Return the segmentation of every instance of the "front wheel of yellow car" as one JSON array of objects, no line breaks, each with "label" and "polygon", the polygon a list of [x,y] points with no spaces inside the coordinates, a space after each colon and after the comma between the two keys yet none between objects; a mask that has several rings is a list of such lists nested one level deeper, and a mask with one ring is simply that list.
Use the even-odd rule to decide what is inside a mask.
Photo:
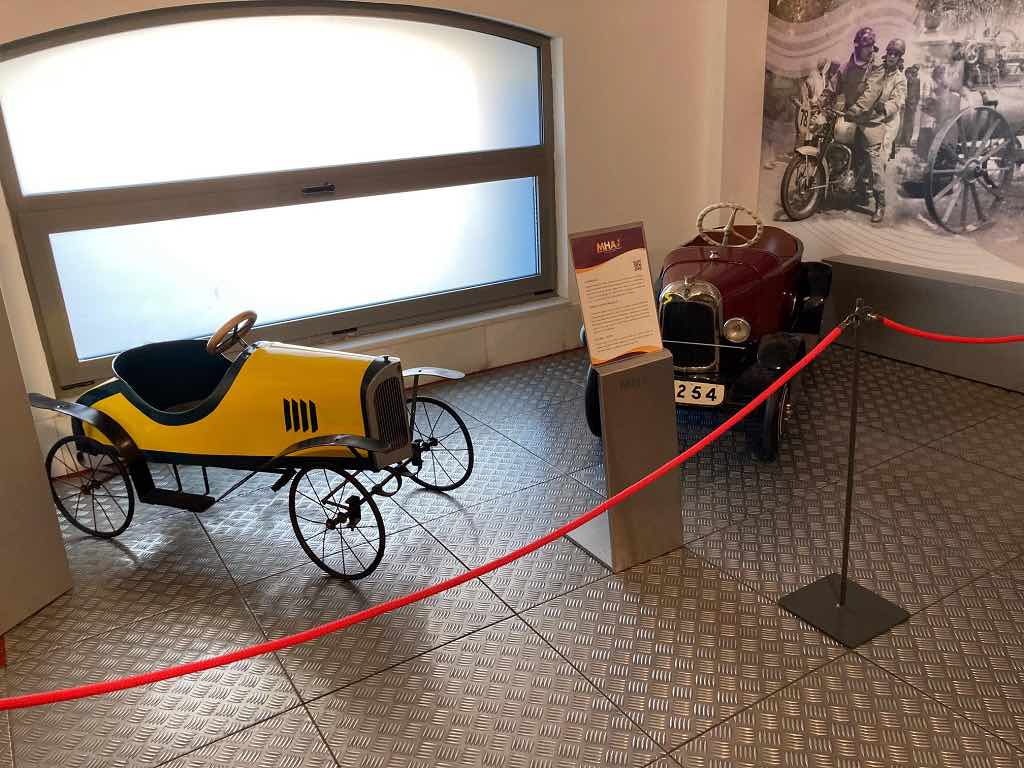
[{"label": "front wheel of yellow car", "polygon": [[290,490],[289,504],[292,527],[301,546],[312,561],[328,574],[350,580],[363,578],[375,570],[383,558],[385,543],[385,528],[379,509],[365,487],[347,472],[324,467],[303,468],[293,479]]},{"label": "front wheel of yellow car", "polygon": [[54,501],[59,511],[72,525],[90,535],[102,538],[113,538],[122,533],[132,521],[135,502],[133,488],[126,468],[114,448],[84,436],[73,435],[61,438],[51,448],[46,457],[45,464]]},{"label": "front wheel of yellow car", "polygon": [[464,421],[450,405],[431,397],[417,396],[407,400],[412,436],[413,457],[407,463],[405,473],[413,482],[429,490],[444,492],[458,488],[466,482],[471,475],[474,463],[474,450],[469,431]]}]

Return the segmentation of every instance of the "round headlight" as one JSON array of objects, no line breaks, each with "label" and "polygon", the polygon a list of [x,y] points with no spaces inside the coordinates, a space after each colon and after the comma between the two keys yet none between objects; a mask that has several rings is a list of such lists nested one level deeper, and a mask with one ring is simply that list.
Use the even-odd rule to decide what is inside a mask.
[{"label": "round headlight", "polygon": [[751,331],[751,327],[748,321],[739,317],[734,317],[725,322],[723,328],[723,334],[728,341],[735,343],[741,343],[745,341],[749,338]]}]

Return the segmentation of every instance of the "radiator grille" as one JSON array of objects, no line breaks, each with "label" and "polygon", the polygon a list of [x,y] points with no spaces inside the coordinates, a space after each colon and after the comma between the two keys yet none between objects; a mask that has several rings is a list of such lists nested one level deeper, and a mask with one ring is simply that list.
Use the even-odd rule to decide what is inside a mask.
[{"label": "radiator grille", "polygon": [[400,379],[396,377],[391,377],[381,382],[374,392],[374,410],[376,415],[378,432],[377,437],[388,445],[390,449],[395,449],[409,442],[404,393]]},{"label": "radiator grille", "polygon": [[717,323],[714,309],[707,304],[693,301],[673,300],[663,306],[662,327],[663,338],[672,342],[696,342],[700,344],[674,343],[667,344],[672,353],[675,366],[684,368],[712,366],[716,361],[715,346],[701,346],[717,344]]}]

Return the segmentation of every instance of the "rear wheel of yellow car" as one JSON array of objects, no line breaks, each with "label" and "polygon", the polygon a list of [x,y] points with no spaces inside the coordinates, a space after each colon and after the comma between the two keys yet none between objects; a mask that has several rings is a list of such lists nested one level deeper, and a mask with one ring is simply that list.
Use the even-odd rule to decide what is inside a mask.
[{"label": "rear wheel of yellow car", "polygon": [[47,455],[45,462],[53,498],[58,509],[72,525],[90,535],[102,538],[114,538],[127,529],[133,517],[135,498],[128,472],[116,449],[84,436],[75,435],[62,438],[53,445]]},{"label": "rear wheel of yellow car", "polygon": [[365,487],[351,474],[326,467],[303,468],[293,479],[289,495],[290,518],[296,537],[309,558],[323,570],[331,575],[350,580],[363,578],[375,570],[383,557],[385,545],[385,529],[379,509]]}]

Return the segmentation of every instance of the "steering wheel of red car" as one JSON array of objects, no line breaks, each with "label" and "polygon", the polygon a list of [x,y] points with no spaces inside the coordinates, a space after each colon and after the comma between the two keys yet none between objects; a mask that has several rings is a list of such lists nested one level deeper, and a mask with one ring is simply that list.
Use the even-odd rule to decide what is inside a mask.
[{"label": "steering wheel of red car", "polygon": [[256,313],[250,310],[246,310],[236,315],[223,324],[210,338],[205,349],[210,355],[214,356],[223,354],[242,339],[241,337],[254,327],[257,317]]},{"label": "steering wheel of red car", "polygon": [[[696,227],[701,238],[706,242],[712,245],[722,247],[746,247],[754,245],[760,240],[764,230],[764,226],[758,215],[741,204],[721,202],[705,207],[698,216]],[[736,231],[735,222],[737,215],[741,211],[747,214],[756,225],[756,229],[752,237],[748,238]],[[703,223],[706,215],[718,210],[730,210],[731,214],[726,224],[719,227],[704,227]],[[717,241],[712,235],[721,236]]]}]

